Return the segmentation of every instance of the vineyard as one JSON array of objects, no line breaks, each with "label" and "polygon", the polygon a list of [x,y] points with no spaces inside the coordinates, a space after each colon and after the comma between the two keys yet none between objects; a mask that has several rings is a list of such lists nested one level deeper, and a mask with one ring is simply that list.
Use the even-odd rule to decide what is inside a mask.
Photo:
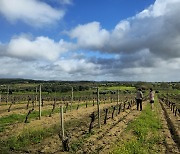
[{"label": "vineyard", "polygon": [[137,110],[135,96],[136,98],[136,88],[132,86],[117,86],[103,87],[105,86],[91,87],[90,89],[82,91],[75,90],[75,87],[71,86],[70,90],[66,92],[56,92],[48,93],[44,91],[44,84],[33,86],[30,92],[9,92],[13,90],[9,85],[4,91],[3,89],[0,98],[0,153],[179,153],[180,147],[180,131],[179,127],[180,115],[180,94],[176,91],[168,91],[168,93],[164,90],[156,91],[155,105],[153,112],[150,108],[148,94],[149,90],[144,90],[143,111]]}]

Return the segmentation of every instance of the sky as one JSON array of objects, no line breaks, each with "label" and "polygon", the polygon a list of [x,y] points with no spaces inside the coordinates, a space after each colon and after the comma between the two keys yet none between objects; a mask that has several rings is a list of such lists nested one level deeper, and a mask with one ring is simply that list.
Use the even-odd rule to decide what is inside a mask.
[{"label": "sky", "polygon": [[20,78],[40,80],[73,80],[118,81],[180,81],[180,22],[179,18],[180,10],[180,0],[86,0],[0,0],[0,78]]}]

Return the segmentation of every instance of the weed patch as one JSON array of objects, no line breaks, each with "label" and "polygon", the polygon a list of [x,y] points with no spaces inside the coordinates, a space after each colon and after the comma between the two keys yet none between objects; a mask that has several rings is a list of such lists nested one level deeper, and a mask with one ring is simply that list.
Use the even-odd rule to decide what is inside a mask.
[{"label": "weed patch", "polygon": [[131,137],[127,138],[125,135],[124,137],[116,146],[115,144],[114,150],[110,153],[116,154],[120,154],[118,153],[125,154],[132,154],[130,153],[137,154],[157,153],[158,153],[160,149],[158,147],[159,143],[162,143],[164,139],[163,139],[161,135],[161,131],[162,127],[161,122],[159,118],[158,107],[159,109],[159,104],[155,103],[155,106],[156,110],[154,111],[151,110],[150,105],[149,103],[142,112],[140,116],[135,120],[131,123],[129,124],[125,132],[123,133],[131,134]]}]

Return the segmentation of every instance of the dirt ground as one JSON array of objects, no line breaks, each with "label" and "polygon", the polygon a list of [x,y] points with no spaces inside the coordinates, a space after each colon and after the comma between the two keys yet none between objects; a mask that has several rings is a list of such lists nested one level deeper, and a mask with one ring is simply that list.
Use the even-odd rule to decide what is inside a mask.
[{"label": "dirt ground", "polygon": [[[64,114],[64,122],[72,121],[71,122],[79,121],[76,126],[69,129],[69,136],[72,136],[69,140],[70,144],[76,143],[81,143],[75,153],[96,153],[105,154],[109,152],[112,145],[122,138],[126,138],[130,137],[130,134],[123,134],[123,133],[129,122],[133,121],[135,119],[139,116],[141,112],[136,110],[136,106],[131,107],[130,109],[126,109],[123,113],[122,109],[119,115],[115,113],[116,116],[112,119],[110,113],[108,116],[107,124],[104,125],[103,122],[104,117],[101,117],[101,130],[97,126],[97,119],[95,123],[94,122],[93,134],[85,138],[85,134],[86,136],[88,131],[90,120],[89,116],[92,112],[97,111],[97,106],[92,106],[92,105],[87,108],[84,106],[79,108],[79,110],[75,110],[69,111]],[[4,132],[0,136],[5,139],[15,134],[17,135],[21,133],[24,129],[40,129],[47,128],[60,123],[59,113],[55,113],[51,117],[47,117],[43,116],[41,120],[34,119],[29,123],[17,123],[12,125]],[[41,143],[34,145],[30,145],[27,151],[22,151],[22,153],[66,153],[62,151],[62,144],[59,138],[58,134],[55,134],[50,137],[44,139]],[[161,116],[161,120],[163,125],[163,132],[162,132],[165,137],[165,143],[160,145],[161,153],[168,154],[175,153],[180,153],[178,148],[179,148],[173,137],[170,126],[168,124],[165,112],[161,107],[159,111]],[[180,123],[179,115],[175,117],[167,106],[164,107],[176,130],[177,134],[180,133],[180,128],[179,121]],[[103,104],[100,105],[101,111],[102,113],[104,108],[112,107],[110,106],[117,104],[116,103]],[[53,105],[47,105],[42,109],[51,109]],[[147,102],[143,102],[143,108],[146,106]],[[21,113],[18,109],[14,111],[16,113]],[[23,113],[28,111],[24,109],[22,112]],[[104,114],[101,115],[104,116]],[[65,127],[66,130],[66,124]]]},{"label": "dirt ground", "polygon": [[[46,128],[50,127],[55,124],[58,123],[59,123],[60,120],[59,113],[55,113],[51,116],[53,117],[43,116],[42,115],[41,120],[33,119],[32,119],[30,123],[16,123],[9,126],[4,132],[0,133],[0,137],[4,138],[8,138],[8,137],[13,135],[16,134],[16,135],[20,134],[23,130],[35,128],[38,129],[42,128]],[[76,118],[80,118],[86,116],[84,115],[88,115],[97,109],[97,108],[96,104],[95,106],[89,106],[87,109],[85,106],[81,107],[77,110],[72,110],[70,113],[68,110],[68,112],[64,114],[64,121],[72,120]],[[101,108],[108,107],[117,103],[113,103],[111,104],[101,104]],[[53,107],[49,108],[48,107],[48,106],[45,107],[46,109],[50,109]],[[17,113],[19,113],[22,111],[16,110]],[[44,107],[43,106],[42,110],[45,108]],[[26,112],[27,114],[27,111]]]},{"label": "dirt ground", "polygon": [[[109,118],[106,125],[102,124],[103,122],[103,116],[101,120],[102,127],[101,125],[101,129],[99,129],[95,126],[93,130],[95,135],[91,135],[89,138],[85,140],[82,147],[77,147],[80,149],[75,152],[78,153],[91,153],[95,152],[96,153],[99,149],[104,150],[100,153],[103,153],[109,149],[111,144],[116,141],[125,128],[127,127],[128,123],[140,114],[140,111],[137,111],[135,106],[130,109],[126,109],[125,112],[122,112],[113,119],[109,117]],[[70,140],[70,144],[77,141],[77,142],[81,140],[81,139],[88,130],[89,123],[90,121],[89,116],[90,115],[86,113],[90,113],[98,109],[91,107],[91,109],[84,109],[83,111],[77,112],[74,115],[73,113],[68,116],[66,116],[66,120],[74,118],[75,119],[82,117],[84,117],[83,119],[79,119],[81,120],[81,125],[79,126],[80,127],[72,128],[70,132],[71,132],[70,136],[71,136]],[[34,153],[38,152],[45,153],[57,153],[57,154],[62,152],[62,148],[61,144],[62,144],[58,136],[59,135],[55,135],[51,137],[46,139],[40,144],[34,145],[30,148],[29,147],[30,152]],[[101,108],[107,107],[112,105],[113,104],[107,105],[103,105],[102,103]]]},{"label": "dirt ground", "polygon": [[[29,103],[29,107],[27,110],[27,102],[22,103],[24,104],[13,104],[9,113],[8,111],[10,104],[10,103],[7,105],[0,106],[0,117],[7,116],[13,114],[26,114],[29,110],[30,109],[33,107],[32,102]],[[52,107],[53,101],[46,102],[45,100],[44,105],[42,108],[42,110],[44,110],[51,109]],[[34,109],[38,111],[38,101],[37,103],[34,108]],[[57,105],[61,103],[59,102],[57,102]]]},{"label": "dirt ground", "polygon": [[[172,112],[169,107],[162,103],[161,102],[161,107],[162,107],[160,111],[161,119],[163,126],[163,133],[165,137],[165,148],[166,146],[164,153],[167,154],[171,153],[175,154],[179,154],[180,152],[180,147],[179,143],[177,143],[175,142],[174,135],[176,135],[179,140],[180,134],[180,118],[179,116],[175,116]],[[175,130],[177,134],[175,134],[172,132],[172,127],[173,127],[177,130]],[[178,141],[179,142],[180,142],[180,140]],[[167,118],[168,116],[168,120]]]}]

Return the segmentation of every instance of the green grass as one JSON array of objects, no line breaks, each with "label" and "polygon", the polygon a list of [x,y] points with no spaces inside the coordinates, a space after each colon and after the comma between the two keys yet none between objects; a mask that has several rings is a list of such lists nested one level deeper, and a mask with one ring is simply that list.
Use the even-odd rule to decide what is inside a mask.
[{"label": "green grass", "polygon": [[90,135],[90,133],[83,134],[85,135],[79,139],[72,142],[70,146],[70,151],[71,149],[72,153],[76,153],[77,151],[81,149],[84,144],[85,142],[86,144],[86,140],[93,134],[93,131]]},{"label": "green grass", "polygon": [[3,132],[7,126],[13,123],[18,122],[23,122],[24,118],[25,120],[25,115],[17,114],[10,114],[12,115],[5,116],[0,118],[0,132]]},{"label": "green grass", "polygon": [[16,136],[15,135],[11,137],[4,141],[5,140],[0,140],[1,147],[0,148],[0,153],[7,153],[14,150],[27,150],[27,146],[31,144],[35,144],[39,143],[45,138],[50,136],[55,133],[58,133],[59,126],[57,125],[55,125],[49,128],[37,129],[39,130],[33,129],[34,130],[27,129],[23,131],[20,135]]},{"label": "green grass", "polygon": [[[152,111],[150,107],[150,104],[148,104],[142,112],[141,114],[136,120],[129,124],[125,132],[123,133],[132,134],[129,139],[122,140],[116,145],[114,149],[111,153],[116,154],[142,154],[155,153],[159,153],[158,144],[163,142],[164,139],[161,136],[161,132],[162,126],[159,118],[158,111],[159,110]],[[158,108],[159,108],[159,104],[155,103],[155,107]]]},{"label": "green grass", "polygon": [[[44,128],[36,129],[37,128],[31,129],[26,129],[18,135],[14,135],[5,140],[1,139],[0,140],[0,153],[11,153],[11,151],[23,151],[28,150],[29,145],[31,145],[39,143],[46,138],[51,136],[53,135],[57,135],[60,131],[60,125],[61,124],[57,123],[48,128]],[[73,131],[72,130],[72,129],[81,127],[82,125],[86,125],[86,121],[82,121],[85,119],[74,119],[73,121],[71,120],[64,123],[65,127],[65,133]],[[84,138],[87,138],[89,135],[90,134],[85,134]],[[75,149],[76,144],[72,145]]]},{"label": "green grass", "polygon": [[114,86],[110,87],[100,87],[100,90],[135,90],[135,87],[119,86]]}]

